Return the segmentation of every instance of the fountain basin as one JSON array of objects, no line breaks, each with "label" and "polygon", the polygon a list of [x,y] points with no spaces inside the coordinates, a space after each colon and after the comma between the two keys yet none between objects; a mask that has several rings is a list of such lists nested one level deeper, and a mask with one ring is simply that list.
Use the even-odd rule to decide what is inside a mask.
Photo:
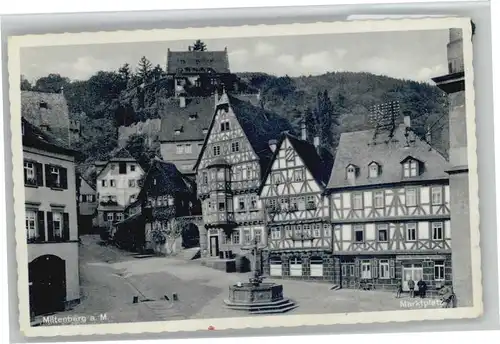
[{"label": "fountain basin", "polygon": [[246,311],[253,314],[278,313],[284,313],[298,306],[290,299],[284,298],[283,293],[283,285],[272,283],[261,283],[257,284],[251,283],[243,283],[240,285],[233,285],[229,286],[229,295],[228,299],[224,301],[227,307],[232,309]]}]

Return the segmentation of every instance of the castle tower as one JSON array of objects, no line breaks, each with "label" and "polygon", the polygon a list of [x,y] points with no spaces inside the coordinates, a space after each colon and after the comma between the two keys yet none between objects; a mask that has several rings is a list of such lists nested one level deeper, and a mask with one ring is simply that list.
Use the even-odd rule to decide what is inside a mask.
[{"label": "castle tower", "polygon": [[466,111],[465,102],[465,87],[463,49],[463,30],[451,28],[449,32],[449,43],[447,44],[448,74],[443,76],[433,78],[433,80],[440,89],[447,93],[449,102],[449,136],[450,142],[449,155],[450,171],[449,169],[450,199],[451,233],[453,287],[457,297],[457,305],[463,307],[471,307],[473,298],[471,257],[470,219],[469,212],[469,191],[467,145]]}]

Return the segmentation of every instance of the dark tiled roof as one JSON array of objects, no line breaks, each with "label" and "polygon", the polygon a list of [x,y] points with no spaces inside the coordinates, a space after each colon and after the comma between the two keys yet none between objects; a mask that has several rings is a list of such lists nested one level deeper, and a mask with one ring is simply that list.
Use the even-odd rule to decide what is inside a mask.
[{"label": "dark tiled roof", "polygon": [[[445,179],[449,177],[445,171],[450,167],[445,158],[428,144],[418,137],[413,131],[409,129],[409,145],[406,144],[407,140],[405,136],[406,130],[405,124],[396,127],[392,138],[385,132],[380,133],[374,138],[375,130],[370,130],[342,133],[339,142],[332,171],[328,185],[328,189],[358,186],[365,186],[389,183],[403,182],[401,161],[410,156],[423,163],[423,170],[419,176],[412,178],[403,178],[409,181]],[[380,165],[380,175],[376,178],[368,178],[368,166],[372,161]],[[347,180],[346,167],[351,164],[358,167],[357,177],[354,183]]]},{"label": "dark tiled roof", "polygon": [[23,134],[22,138],[23,146],[26,146],[48,151],[58,153],[74,156],[77,154],[77,151],[70,149],[67,144],[55,136],[48,132],[41,129],[27,121],[25,118],[22,118]]},{"label": "dark tiled roof", "polygon": [[228,56],[227,51],[170,51],[169,49],[167,56],[167,74],[188,73],[205,73],[209,72],[220,73],[230,73]]},{"label": "dark tiled roof", "polygon": [[[143,199],[149,195],[157,196],[166,195],[170,195],[174,196],[177,194],[195,193],[195,186],[192,181],[181,174],[173,163],[163,161],[158,159],[154,159],[152,165],[145,178],[143,186],[138,196],[138,199]],[[156,179],[156,185],[153,185],[153,180]]]},{"label": "dark tiled roof", "polygon": [[[264,172],[270,160],[272,153],[268,144],[269,140],[278,138],[284,131],[292,131],[292,126],[286,119],[274,113],[267,111],[260,107],[255,106],[250,103],[237,98],[231,95],[223,94],[217,104],[217,108],[226,106],[230,106],[253,149],[259,158],[261,167],[261,172]],[[194,169],[197,168],[206,146],[207,141],[205,138],[205,143],[196,163]],[[214,123],[215,116],[213,116],[207,136],[209,135]]]},{"label": "dark tiled roof", "polygon": [[[214,97],[196,97],[192,98],[186,98],[186,106],[181,109],[179,99],[171,98],[165,102],[159,112],[161,119],[161,131],[159,136],[160,142],[191,141],[203,141],[205,137],[204,129],[207,131],[214,112],[215,101]],[[180,130],[179,134],[175,134],[177,130]]]}]

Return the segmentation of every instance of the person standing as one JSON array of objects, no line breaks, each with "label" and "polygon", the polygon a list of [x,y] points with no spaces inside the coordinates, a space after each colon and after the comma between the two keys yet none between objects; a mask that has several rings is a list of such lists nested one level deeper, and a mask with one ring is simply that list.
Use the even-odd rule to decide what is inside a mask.
[{"label": "person standing", "polygon": [[415,297],[415,282],[410,278],[408,281],[408,285],[410,296],[411,298]]},{"label": "person standing", "polygon": [[402,289],[402,285],[401,281],[398,281],[397,284],[396,298],[400,298],[401,296]]},{"label": "person standing", "polygon": [[417,282],[418,290],[420,298],[425,298],[426,294],[427,285],[426,285],[425,281],[422,280],[422,278]]}]

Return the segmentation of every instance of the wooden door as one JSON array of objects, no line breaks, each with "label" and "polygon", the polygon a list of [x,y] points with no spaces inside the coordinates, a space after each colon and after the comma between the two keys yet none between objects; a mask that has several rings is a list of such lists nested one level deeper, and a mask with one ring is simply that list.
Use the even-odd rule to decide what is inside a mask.
[{"label": "wooden door", "polygon": [[30,305],[30,313],[33,315],[38,315],[56,312],[63,311],[65,307],[66,295],[66,284],[65,261],[57,256],[51,255],[45,255],[37,258],[29,264],[29,283]]},{"label": "wooden door", "polygon": [[210,236],[210,256],[217,257],[219,254],[219,240],[218,236]]}]

